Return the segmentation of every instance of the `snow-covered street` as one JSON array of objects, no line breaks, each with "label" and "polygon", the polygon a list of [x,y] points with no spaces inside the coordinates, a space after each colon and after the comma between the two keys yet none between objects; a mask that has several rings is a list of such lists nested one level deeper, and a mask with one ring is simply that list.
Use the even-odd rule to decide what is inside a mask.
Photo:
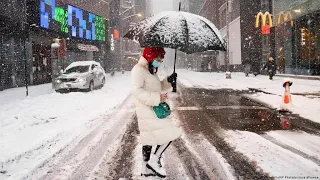
[{"label": "snow-covered street", "polygon": [[[225,73],[201,73],[190,71],[184,70],[180,70],[179,73],[180,77],[179,81],[187,87],[195,87],[209,89],[223,89],[246,90],[250,89],[253,91],[258,91],[258,93],[251,95],[251,97],[262,102],[266,103],[272,107],[279,109],[284,95],[283,81],[285,78],[276,76],[273,81],[270,81],[267,76],[263,76],[259,75],[256,77],[250,73],[250,77],[245,77],[244,73],[232,73],[232,79],[225,79]],[[318,115],[320,111],[320,81],[316,80],[292,79],[290,80],[294,82],[290,89],[292,96],[292,105],[290,108],[291,111],[315,122],[320,123],[320,119]]]},{"label": "snow-covered street", "polygon": [[0,153],[0,161],[3,167],[1,171],[6,171],[5,173],[1,173],[0,177],[7,177],[11,179],[19,179],[24,177],[33,170],[38,167],[43,165],[47,160],[63,149],[74,140],[82,138],[96,127],[102,123],[109,120],[107,118],[126,98],[130,93],[130,78],[129,73],[124,75],[107,78],[106,84],[101,90],[97,90],[91,93],[83,93],[79,92],[64,94],[55,93],[52,89],[51,84],[36,86],[30,88],[30,96],[25,99],[25,88],[10,89],[0,93]]},{"label": "snow-covered street", "polygon": [[155,180],[159,179],[178,180],[320,180],[320,0],[0,0],[0,180]]},{"label": "snow-covered street", "polygon": [[[169,93],[170,103],[174,111],[170,118],[184,130],[181,138],[173,143],[165,153],[165,166],[168,174],[167,179],[286,179],[283,177],[311,177],[308,179],[320,179],[320,119],[316,116],[320,111],[320,82],[315,80],[290,79],[294,82],[291,88],[293,104],[290,109],[293,114],[287,116],[292,118],[292,127],[286,130],[282,130],[277,113],[284,91],[282,86],[283,78],[277,77],[271,82],[267,76],[245,77],[243,73],[232,73],[232,79],[225,79],[225,73],[203,73],[177,69],[179,86],[177,94]],[[0,179],[141,179],[140,172],[142,155],[132,97],[130,93],[131,89],[131,80],[130,71],[124,74],[118,73],[113,77],[108,76],[104,88],[87,93],[75,92],[64,94],[55,93],[51,88],[51,84],[30,87],[30,97],[24,97],[25,88],[10,89],[0,92]],[[300,123],[299,115],[304,119],[304,124]],[[164,76],[167,72],[162,70],[160,76]]]}]

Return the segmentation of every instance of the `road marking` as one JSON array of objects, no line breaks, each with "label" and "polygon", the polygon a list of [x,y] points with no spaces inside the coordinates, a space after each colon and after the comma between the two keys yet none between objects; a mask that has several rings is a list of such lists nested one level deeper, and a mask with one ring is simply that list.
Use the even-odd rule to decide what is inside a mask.
[{"label": "road marking", "polygon": [[246,109],[250,110],[253,109],[253,110],[257,109],[261,110],[259,109],[270,109],[266,107],[256,106],[206,106],[205,108],[201,107],[193,106],[189,106],[191,107],[177,107],[173,109],[176,110],[180,111],[193,110],[211,110],[228,109],[233,109],[237,110],[242,109]]},{"label": "road marking", "polygon": [[203,108],[194,106],[195,107],[177,107],[174,109],[179,110],[203,110]]},{"label": "road marking", "polygon": [[206,108],[211,110],[220,109],[269,109],[269,108],[258,106],[207,106]]}]

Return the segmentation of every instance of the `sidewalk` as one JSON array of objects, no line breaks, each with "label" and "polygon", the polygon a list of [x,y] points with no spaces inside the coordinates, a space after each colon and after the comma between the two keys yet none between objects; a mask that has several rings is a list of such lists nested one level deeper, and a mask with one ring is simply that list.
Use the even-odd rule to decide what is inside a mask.
[{"label": "sidewalk", "polygon": [[55,93],[52,89],[50,84],[30,87],[30,96],[25,98],[25,88],[18,88],[10,89],[0,92],[0,171],[6,171],[6,173],[0,173],[0,179],[8,178],[15,179],[19,179],[27,174],[33,169],[41,164],[48,158],[70,143],[72,140],[80,135],[85,135],[86,132],[105,121],[105,116],[109,114],[130,94],[131,88],[127,85],[132,83],[129,72],[123,75],[118,75],[113,77],[107,76],[105,85],[102,89],[87,93],[78,92],[63,94]]},{"label": "sidewalk", "polygon": [[299,79],[314,80],[320,80],[320,76],[314,76],[300,75],[285,74],[276,74],[276,76],[283,77],[292,78]]},{"label": "sidewalk", "polygon": [[53,93],[55,91],[52,89],[52,85],[50,82],[49,84],[45,84],[32,86],[27,87],[30,89],[28,91],[30,96],[26,97],[26,88],[24,87],[13,88],[2,90],[4,91],[0,91],[0,107],[8,103],[12,103],[16,101],[25,99],[35,97],[42,95]]}]

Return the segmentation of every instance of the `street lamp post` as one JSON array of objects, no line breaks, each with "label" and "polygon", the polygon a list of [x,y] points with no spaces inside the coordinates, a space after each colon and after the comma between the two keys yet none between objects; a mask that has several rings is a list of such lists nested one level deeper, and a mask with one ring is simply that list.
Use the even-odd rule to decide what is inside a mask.
[{"label": "street lamp post", "polygon": [[26,22],[22,22],[21,24],[22,28],[22,32],[24,32],[23,39],[24,48],[23,46],[24,62],[24,70],[25,82],[26,92],[26,96],[30,95],[29,94],[28,87],[29,82],[28,84],[28,70],[27,53],[27,37],[26,37],[28,34],[27,28],[29,27],[26,27],[27,23]]},{"label": "street lamp post", "polygon": [[232,0],[226,0],[226,7],[227,5],[226,9],[227,13],[226,11],[226,20],[227,26],[226,24],[227,38],[227,50],[226,61],[225,63],[227,71],[229,72],[230,68],[229,70],[229,58],[230,60],[229,54],[230,50],[229,52],[229,30],[230,16],[230,12],[232,12]]},{"label": "street lamp post", "polygon": [[[24,51],[24,61],[25,67],[24,65],[25,82],[26,92],[26,96],[30,95],[29,94],[28,87],[29,82],[28,84],[28,73],[27,71],[28,67],[27,69],[28,64],[27,59],[27,37],[25,37],[29,35],[28,29],[29,27],[26,28],[26,24],[27,26],[28,24],[25,19],[24,19],[21,25],[22,25],[22,32],[24,33],[23,38],[24,48],[23,53]],[[26,18],[27,18],[27,4],[26,0],[24,0],[24,8],[23,6],[25,13],[24,11],[25,17]]]},{"label": "street lamp post", "polygon": [[[59,76],[59,64],[58,66],[59,60],[59,56],[60,52],[59,51],[60,47],[59,40],[56,39],[54,44],[53,42],[51,45],[52,66],[51,64],[52,68],[52,74],[51,72],[52,81],[52,87],[54,90],[55,82],[55,78]],[[55,52],[57,49],[57,55],[56,57]]]},{"label": "street lamp post", "polygon": [[121,19],[120,30],[120,69],[122,73],[123,69],[123,63],[122,65],[123,61],[123,36],[122,38],[123,34],[123,28],[122,21]]}]

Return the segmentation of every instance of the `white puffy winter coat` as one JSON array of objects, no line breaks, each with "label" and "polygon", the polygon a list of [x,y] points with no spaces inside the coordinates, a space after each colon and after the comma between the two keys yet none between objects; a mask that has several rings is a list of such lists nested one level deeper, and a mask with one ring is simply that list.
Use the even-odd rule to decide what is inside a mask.
[{"label": "white puffy winter coat", "polygon": [[162,81],[159,80],[158,76],[150,73],[148,69],[148,63],[146,59],[142,56],[137,64],[133,67],[132,72],[132,93],[135,99],[136,112],[137,116],[140,133],[140,143],[143,145],[161,145],[173,140],[177,139],[180,135],[181,131],[178,127],[173,124],[172,120],[168,118],[162,119],[158,118],[153,110],[153,106],[158,106],[160,102],[160,97],[161,91],[168,90],[171,88],[171,84],[167,82],[167,77]]}]

